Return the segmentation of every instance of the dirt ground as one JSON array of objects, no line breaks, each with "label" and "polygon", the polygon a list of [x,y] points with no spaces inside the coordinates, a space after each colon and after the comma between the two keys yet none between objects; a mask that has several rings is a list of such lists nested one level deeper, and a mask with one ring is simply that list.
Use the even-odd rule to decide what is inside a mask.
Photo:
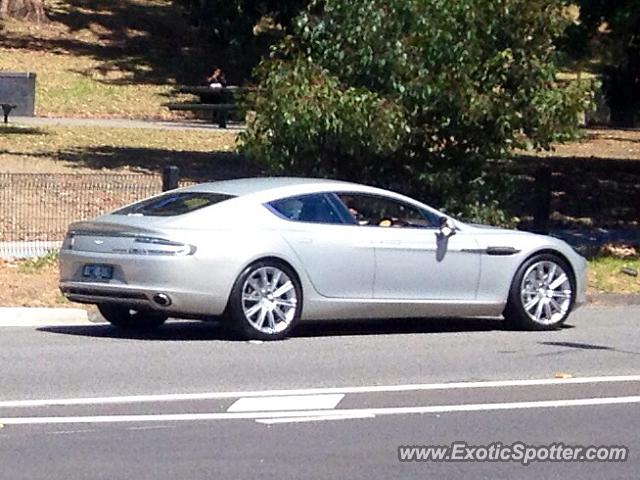
[{"label": "dirt ground", "polygon": [[36,269],[26,267],[24,262],[5,261],[0,258],[0,307],[38,307],[61,308],[82,308],[91,313],[98,311],[94,305],[86,305],[69,302],[61,293],[58,288],[59,277],[57,263],[53,262]]},{"label": "dirt ground", "polygon": [[542,152],[537,155],[544,157],[561,157],[584,158],[612,159],[627,160],[640,160],[640,130],[622,129],[612,129],[598,128],[585,130],[582,139],[576,142],[556,145],[554,150],[549,152]]},{"label": "dirt ground", "polygon": [[58,290],[58,269],[56,265],[48,265],[36,271],[25,271],[23,266],[15,262],[0,261],[0,305],[4,306],[53,307],[70,307],[75,306],[66,300]]}]

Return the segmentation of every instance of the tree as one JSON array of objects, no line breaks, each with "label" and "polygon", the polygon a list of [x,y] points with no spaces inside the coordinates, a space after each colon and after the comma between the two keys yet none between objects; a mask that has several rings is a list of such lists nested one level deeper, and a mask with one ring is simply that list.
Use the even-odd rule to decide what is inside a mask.
[{"label": "tree", "polygon": [[281,39],[288,31],[294,18],[307,4],[309,0],[173,0],[183,6],[192,29],[193,46],[207,50],[210,58],[217,58],[215,66],[224,68],[227,73],[232,73],[231,79],[235,82],[240,82],[251,78],[251,72],[263,57],[268,54],[270,46]]},{"label": "tree", "polygon": [[0,0],[0,17],[10,17],[37,23],[43,22],[47,19],[44,7],[43,0]]},{"label": "tree", "polygon": [[499,222],[505,220],[496,206],[505,190],[504,175],[496,175],[495,164],[486,160],[507,158],[517,147],[549,148],[552,142],[575,132],[578,114],[590,102],[590,89],[580,83],[557,85],[554,40],[566,27],[559,0],[376,0],[316,0],[296,21],[295,36],[287,39],[256,71],[261,88],[252,99],[256,115],[241,138],[241,149],[246,155],[264,163],[277,172],[336,177],[398,188],[463,216]]},{"label": "tree", "polygon": [[612,122],[621,126],[635,126],[640,109],[640,0],[576,0],[581,12],[578,21],[568,29],[567,35],[562,44],[564,50],[575,60],[599,61],[604,82],[604,89],[612,114]]}]

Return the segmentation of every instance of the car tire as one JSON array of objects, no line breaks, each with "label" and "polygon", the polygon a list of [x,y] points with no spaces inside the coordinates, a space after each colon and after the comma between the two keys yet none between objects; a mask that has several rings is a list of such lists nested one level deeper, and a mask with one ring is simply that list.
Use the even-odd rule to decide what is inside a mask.
[{"label": "car tire", "polygon": [[125,306],[109,304],[99,304],[97,307],[103,317],[111,324],[120,328],[139,331],[150,330],[160,327],[166,321],[168,317],[162,313],[145,310],[135,310]]},{"label": "car tire", "polygon": [[513,279],[509,292],[508,300],[504,312],[505,319],[510,327],[522,330],[551,330],[559,328],[567,319],[573,307],[575,300],[576,284],[574,274],[569,264],[557,255],[544,253],[535,255],[525,261],[518,269]]},{"label": "car tire", "polygon": [[242,339],[249,340],[279,340],[285,338],[299,321],[302,309],[302,289],[298,277],[294,271],[284,263],[276,260],[262,260],[249,265],[238,277],[232,289],[226,313],[226,318],[228,325],[234,333]]}]

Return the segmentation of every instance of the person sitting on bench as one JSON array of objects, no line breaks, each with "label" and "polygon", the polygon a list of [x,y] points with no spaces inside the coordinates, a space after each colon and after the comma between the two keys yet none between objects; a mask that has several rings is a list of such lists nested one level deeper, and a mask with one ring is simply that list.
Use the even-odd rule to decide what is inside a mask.
[{"label": "person sitting on bench", "polygon": [[212,88],[222,88],[226,86],[226,79],[224,74],[220,68],[215,68],[210,76],[207,77],[207,81],[208,85]]}]

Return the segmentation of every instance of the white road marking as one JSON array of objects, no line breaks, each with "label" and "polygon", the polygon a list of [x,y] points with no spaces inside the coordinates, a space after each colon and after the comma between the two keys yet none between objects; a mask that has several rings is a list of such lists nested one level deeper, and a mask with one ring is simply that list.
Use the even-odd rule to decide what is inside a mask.
[{"label": "white road marking", "polygon": [[10,400],[0,401],[0,408],[6,408],[111,404],[165,402],[220,399],[248,397],[264,397],[273,396],[372,393],[400,392],[442,390],[488,388],[526,387],[535,386],[564,385],[630,382],[640,382],[640,375],[630,375],[626,376],[608,376],[578,377],[563,379],[552,378],[516,380],[464,382],[375,386],[362,386],[276,390],[248,391],[213,392],[178,394],[159,394],[124,396],[116,396],[50,399],[18,400]]},{"label": "white road marking", "polygon": [[95,431],[94,429],[84,429],[80,430],[69,430],[55,431],[47,432],[48,435],[67,435],[72,434],[87,433]]},{"label": "white road marking", "polygon": [[327,413],[326,415],[317,416],[295,417],[270,418],[264,419],[256,419],[255,421],[258,423],[270,425],[270,424],[293,423],[313,422],[320,421],[330,421],[356,419],[366,419],[375,418],[375,415],[371,414],[331,414]]},{"label": "white road marking", "polygon": [[187,421],[259,419],[272,419],[279,418],[362,415],[380,416],[395,415],[464,412],[549,408],[636,404],[640,403],[640,396],[628,396],[624,397],[592,398],[561,400],[497,403],[450,405],[351,409],[337,410],[264,412],[239,412],[178,414],[114,415],[88,416],[49,417],[16,417],[0,418],[0,423],[8,425],[66,424],[89,423],[128,423]]},{"label": "white road marking", "polygon": [[155,430],[173,428],[173,426],[167,425],[162,425],[160,426],[146,426],[128,427],[127,430],[138,431]]},{"label": "white road marking", "polygon": [[285,396],[259,397],[244,397],[239,399],[230,406],[227,410],[229,412],[245,412],[278,411],[334,409],[344,397],[344,394],[330,394],[328,395],[307,395]]}]

